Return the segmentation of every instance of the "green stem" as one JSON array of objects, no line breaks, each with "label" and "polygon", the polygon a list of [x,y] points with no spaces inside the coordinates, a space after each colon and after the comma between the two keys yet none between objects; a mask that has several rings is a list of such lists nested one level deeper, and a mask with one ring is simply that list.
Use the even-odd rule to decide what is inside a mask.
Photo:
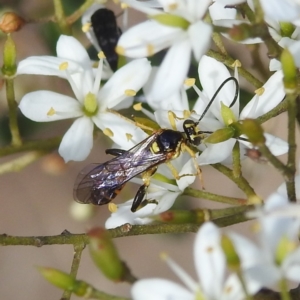
[{"label": "green stem", "polygon": [[241,168],[240,152],[240,148],[239,145],[240,145],[238,141],[237,140],[234,146],[232,154],[233,162],[233,168],[232,172],[234,177],[237,178],[238,178],[242,175]]},{"label": "green stem", "polygon": [[227,167],[219,163],[217,164],[212,164],[211,166],[216,169],[220,172],[222,173],[230,179],[247,195],[248,199],[247,205],[248,204],[258,203],[259,199],[254,190],[250,185],[248,181],[242,176],[241,176],[238,178],[237,178],[233,175],[233,171]]},{"label": "green stem", "polygon": [[63,7],[62,2],[61,0],[53,0],[55,14],[55,18],[58,25],[60,29],[62,34],[69,35],[71,35],[71,28],[67,22],[64,11]]},{"label": "green stem", "polygon": [[1,148],[0,149],[0,157],[2,157],[13,154],[29,151],[34,151],[38,149],[40,150],[38,151],[50,151],[58,148],[62,138],[60,137],[54,137],[56,138],[51,138],[47,140],[37,141],[29,141],[19,146],[8,146]]},{"label": "green stem", "polygon": [[198,190],[188,187],[184,190],[183,196],[184,195],[185,195],[197,198],[201,198],[211,200],[216,202],[229,204],[232,205],[247,205],[248,203],[247,199],[229,197],[218,195],[204,191],[205,190]]},{"label": "green stem", "polygon": [[11,172],[17,172],[25,168],[25,167],[39,159],[39,158],[45,154],[44,152],[38,151],[35,151],[24,154],[23,156],[22,156],[2,164],[0,164],[0,175]]},{"label": "green stem", "polygon": [[10,130],[12,137],[12,145],[15,146],[20,146],[22,143],[19,130],[17,118],[17,114],[18,106],[16,101],[15,100],[14,87],[14,83],[13,79],[6,79],[6,89],[7,99],[9,111],[9,124]]},{"label": "green stem", "polygon": [[95,1],[96,0],[86,0],[73,14],[67,17],[67,23],[71,25],[77,21],[83,14]]},{"label": "green stem", "polygon": [[[234,69],[234,67],[233,65],[235,61],[234,59],[228,56],[217,52],[213,50],[208,50],[207,55],[214,58],[219,61],[223,63],[230,68]],[[259,88],[263,86],[263,83],[260,81],[253,75],[245,69],[243,67],[239,67],[238,70],[239,74],[244,77],[247,81],[251,83],[254,87]]]},{"label": "green stem", "polygon": [[[76,278],[77,276],[78,271],[81,259],[81,256],[83,251],[85,247],[85,244],[81,244],[77,245],[78,244],[74,245],[74,252],[71,269],[70,274],[72,277]],[[69,300],[73,292],[65,290],[63,294],[61,300]]]},{"label": "green stem", "polygon": [[291,298],[288,287],[288,283],[287,283],[286,279],[281,279],[280,283],[279,281],[280,291],[281,299],[284,300],[291,300]]},{"label": "green stem", "polygon": [[288,197],[291,202],[296,202],[295,180],[296,166],[296,141],[295,143],[296,137],[296,123],[297,107],[296,102],[297,94],[292,93],[292,94],[288,93],[286,97],[287,97],[288,104],[288,145],[289,143],[288,157],[287,166],[290,170],[290,176],[286,177],[286,181]]}]

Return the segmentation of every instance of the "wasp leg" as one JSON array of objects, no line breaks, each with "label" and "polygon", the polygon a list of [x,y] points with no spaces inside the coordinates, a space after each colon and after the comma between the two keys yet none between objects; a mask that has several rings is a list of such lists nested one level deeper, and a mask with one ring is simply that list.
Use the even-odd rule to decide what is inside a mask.
[{"label": "wasp leg", "polygon": [[126,152],[126,150],[120,149],[106,149],[105,152],[107,154],[108,154],[118,157],[116,156],[120,156]]},{"label": "wasp leg", "polygon": [[137,192],[134,198],[131,209],[132,212],[136,212],[140,207],[146,194],[146,192],[148,187],[149,186],[145,184],[141,186],[140,187]]},{"label": "wasp leg", "polygon": [[[132,204],[131,211],[134,212],[143,207],[148,203],[143,203],[148,187],[150,184],[151,176],[156,172],[157,168],[158,167],[155,167],[148,170],[142,174],[142,179],[144,183],[138,190],[135,196]],[[147,201],[146,198],[145,201]]]}]

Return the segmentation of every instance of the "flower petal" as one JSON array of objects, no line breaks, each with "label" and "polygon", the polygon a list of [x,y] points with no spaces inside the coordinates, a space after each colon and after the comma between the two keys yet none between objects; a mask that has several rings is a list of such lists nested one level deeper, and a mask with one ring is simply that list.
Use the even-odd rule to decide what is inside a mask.
[{"label": "flower petal", "polygon": [[121,147],[126,150],[134,146],[138,143],[147,138],[147,134],[141,129],[134,124],[134,123],[127,120],[114,113],[107,112],[105,113],[101,113],[96,116],[92,118],[97,127],[102,130],[109,129],[112,133],[114,135],[109,137]]},{"label": "flower petal", "polygon": [[186,78],[189,66],[191,54],[191,45],[189,40],[185,39],[180,41],[173,44],[166,55],[157,73],[156,77],[153,82],[152,88],[150,94],[151,97],[156,101],[166,98],[177,92],[179,92],[184,82],[185,77]]},{"label": "flower petal", "polygon": [[93,128],[94,126],[90,118],[85,117],[81,117],[75,121],[66,133],[63,138],[59,148],[59,154],[64,158],[65,162],[72,160],[77,161],[81,161],[87,158],[92,148],[93,144]]},{"label": "flower petal", "polygon": [[139,24],[131,28],[123,34],[121,36],[118,43],[118,47],[124,51],[123,55],[134,58],[141,58],[149,56],[155,54],[163,49],[167,48],[171,45],[173,41],[185,35],[185,32],[179,28],[169,26],[165,26],[158,23],[154,21],[150,20]]},{"label": "flower petal", "polygon": [[199,165],[203,165],[212,164],[224,161],[226,159],[231,155],[233,147],[237,140],[233,139],[229,139],[229,140],[220,143],[214,144],[206,144],[207,148],[201,153],[197,159],[197,161]]},{"label": "flower petal", "polygon": [[151,72],[151,67],[150,62],[145,58],[137,59],[130,62],[113,74],[113,75],[108,81],[101,89],[98,95],[99,103],[101,112],[107,108],[112,108],[118,104],[123,100],[128,97],[125,93],[127,89],[136,91],[140,90],[147,81],[149,76]]},{"label": "flower petal", "polygon": [[23,114],[28,118],[34,121],[41,122],[46,122],[77,117],[82,115],[81,107],[78,101],[68,96],[63,95],[50,91],[37,91],[26,94],[20,101],[19,107]]},{"label": "flower petal", "polygon": [[263,86],[265,92],[261,96],[255,95],[249,103],[245,107],[242,111],[240,115],[240,119],[251,118],[256,118],[268,112],[276,106],[284,99],[285,93],[282,79],[283,75],[282,71],[275,72]]},{"label": "flower petal", "polygon": [[[208,49],[210,45],[210,41],[212,32],[212,26],[208,24],[201,21],[199,21],[189,26],[188,31],[188,32],[192,46],[193,52],[195,57],[198,62],[204,53],[205,54]],[[201,38],[199,38],[199,32],[201,32]],[[197,1],[200,2],[202,1]]]},{"label": "flower petal", "polygon": [[136,282],[133,286],[131,290],[131,294],[134,300],[154,300],[152,299],[159,300],[177,299],[186,300],[191,300],[195,299],[195,295],[179,285],[175,283],[164,279],[155,278],[151,279],[143,279]]},{"label": "flower petal", "polygon": [[288,149],[288,143],[285,141],[277,137],[267,133],[263,134],[266,138],[266,144],[269,148],[273,155],[278,156],[287,153]]}]

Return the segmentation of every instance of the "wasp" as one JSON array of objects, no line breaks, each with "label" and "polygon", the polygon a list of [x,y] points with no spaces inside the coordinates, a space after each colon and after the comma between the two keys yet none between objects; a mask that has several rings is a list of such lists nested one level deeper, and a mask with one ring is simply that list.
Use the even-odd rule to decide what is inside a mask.
[{"label": "wasp", "polygon": [[120,28],[118,27],[115,14],[112,10],[105,8],[100,8],[93,13],[91,17],[91,22],[95,36],[100,47],[102,51],[103,51],[110,66],[113,71],[116,71],[118,62],[118,56],[115,50],[115,48],[122,32]]},{"label": "wasp", "polygon": [[[99,165],[92,164],[83,169],[79,174],[76,180],[74,188],[74,198],[77,202],[85,204],[103,205],[108,203],[114,199],[128,181],[134,177],[141,174],[144,183],[138,190],[132,204],[131,211],[134,212],[139,209],[145,197],[150,181],[151,177],[156,171],[160,164],[167,163],[176,179],[178,179],[183,176],[196,175],[196,174],[179,175],[175,169],[169,162],[178,157],[183,151],[187,151],[194,159],[196,151],[192,149],[200,144],[204,135],[212,132],[199,131],[197,127],[199,123],[204,116],[220,90],[228,80],[234,80],[237,85],[235,77],[231,77],[222,83],[211,100],[200,118],[197,122],[189,119],[185,120],[183,124],[183,132],[170,129],[160,129],[156,131],[148,137],[129,150],[113,149],[106,150],[107,154],[116,156],[108,161]],[[237,91],[235,97],[230,107],[234,104],[237,97]],[[196,165],[199,174],[200,168]]]}]

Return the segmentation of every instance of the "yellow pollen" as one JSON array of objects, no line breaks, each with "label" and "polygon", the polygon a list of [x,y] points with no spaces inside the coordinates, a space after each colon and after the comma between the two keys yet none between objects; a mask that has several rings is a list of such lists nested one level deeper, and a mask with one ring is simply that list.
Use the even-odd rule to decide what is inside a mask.
[{"label": "yellow pollen", "polygon": [[125,56],[125,51],[124,47],[118,46],[116,46],[115,50],[117,54],[124,56]]},{"label": "yellow pollen", "polygon": [[205,250],[207,250],[207,252],[212,253],[214,249],[212,248],[214,247],[209,247]]},{"label": "yellow pollen", "polygon": [[196,79],[194,78],[187,78],[184,82],[185,85],[189,87],[194,86],[192,85],[196,85],[195,84]]},{"label": "yellow pollen", "polygon": [[64,62],[59,65],[59,70],[63,71],[67,69],[68,67],[68,62]]},{"label": "yellow pollen", "polygon": [[126,9],[130,6],[129,5],[125,3],[121,3],[121,7],[122,9]]},{"label": "yellow pollen", "polygon": [[124,90],[126,91],[124,92],[126,96],[130,96],[131,97],[136,95],[136,91],[131,89],[126,89],[128,90]]},{"label": "yellow pollen", "polygon": [[134,105],[133,104],[133,109],[136,111],[141,111],[142,109],[142,103],[138,103]]},{"label": "yellow pollen", "polygon": [[81,28],[84,33],[86,33],[90,30],[91,26],[91,23],[89,22],[87,23],[86,23],[81,27],[83,28]]},{"label": "yellow pollen", "polygon": [[170,4],[168,7],[169,11],[173,11],[173,10],[177,9],[178,6],[175,2],[174,4]]},{"label": "yellow pollen", "polygon": [[100,51],[98,54],[98,58],[101,59],[105,59],[106,57],[103,51]]},{"label": "yellow pollen", "polygon": [[104,134],[109,137],[113,137],[114,135],[113,131],[111,129],[107,128],[106,127],[103,131]]},{"label": "yellow pollen", "polygon": [[151,56],[154,55],[155,51],[155,49],[153,45],[152,44],[148,44],[147,47],[147,56]]},{"label": "yellow pollen", "polygon": [[264,87],[262,87],[260,88],[256,90],[255,89],[255,93],[259,96],[261,96],[264,92],[265,91]]},{"label": "yellow pollen", "polygon": [[226,294],[230,294],[232,290],[232,286],[228,286],[224,288],[226,289],[224,290]]},{"label": "yellow pollen", "polygon": [[129,142],[132,138],[133,137],[132,134],[128,133],[126,133],[127,142],[128,140]]},{"label": "yellow pollen", "polygon": [[117,205],[113,203],[109,203],[108,205],[108,209],[111,213],[115,213],[118,209]]},{"label": "yellow pollen", "polygon": [[160,255],[160,259],[165,261],[166,260],[168,259],[168,254],[165,252],[161,252]]},{"label": "yellow pollen", "polygon": [[240,61],[239,60],[235,60],[233,64],[230,66],[235,67],[241,67],[242,65]]},{"label": "yellow pollen", "polygon": [[52,106],[48,112],[47,111],[47,116],[52,116],[56,114],[56,112],[54,108]]}]

